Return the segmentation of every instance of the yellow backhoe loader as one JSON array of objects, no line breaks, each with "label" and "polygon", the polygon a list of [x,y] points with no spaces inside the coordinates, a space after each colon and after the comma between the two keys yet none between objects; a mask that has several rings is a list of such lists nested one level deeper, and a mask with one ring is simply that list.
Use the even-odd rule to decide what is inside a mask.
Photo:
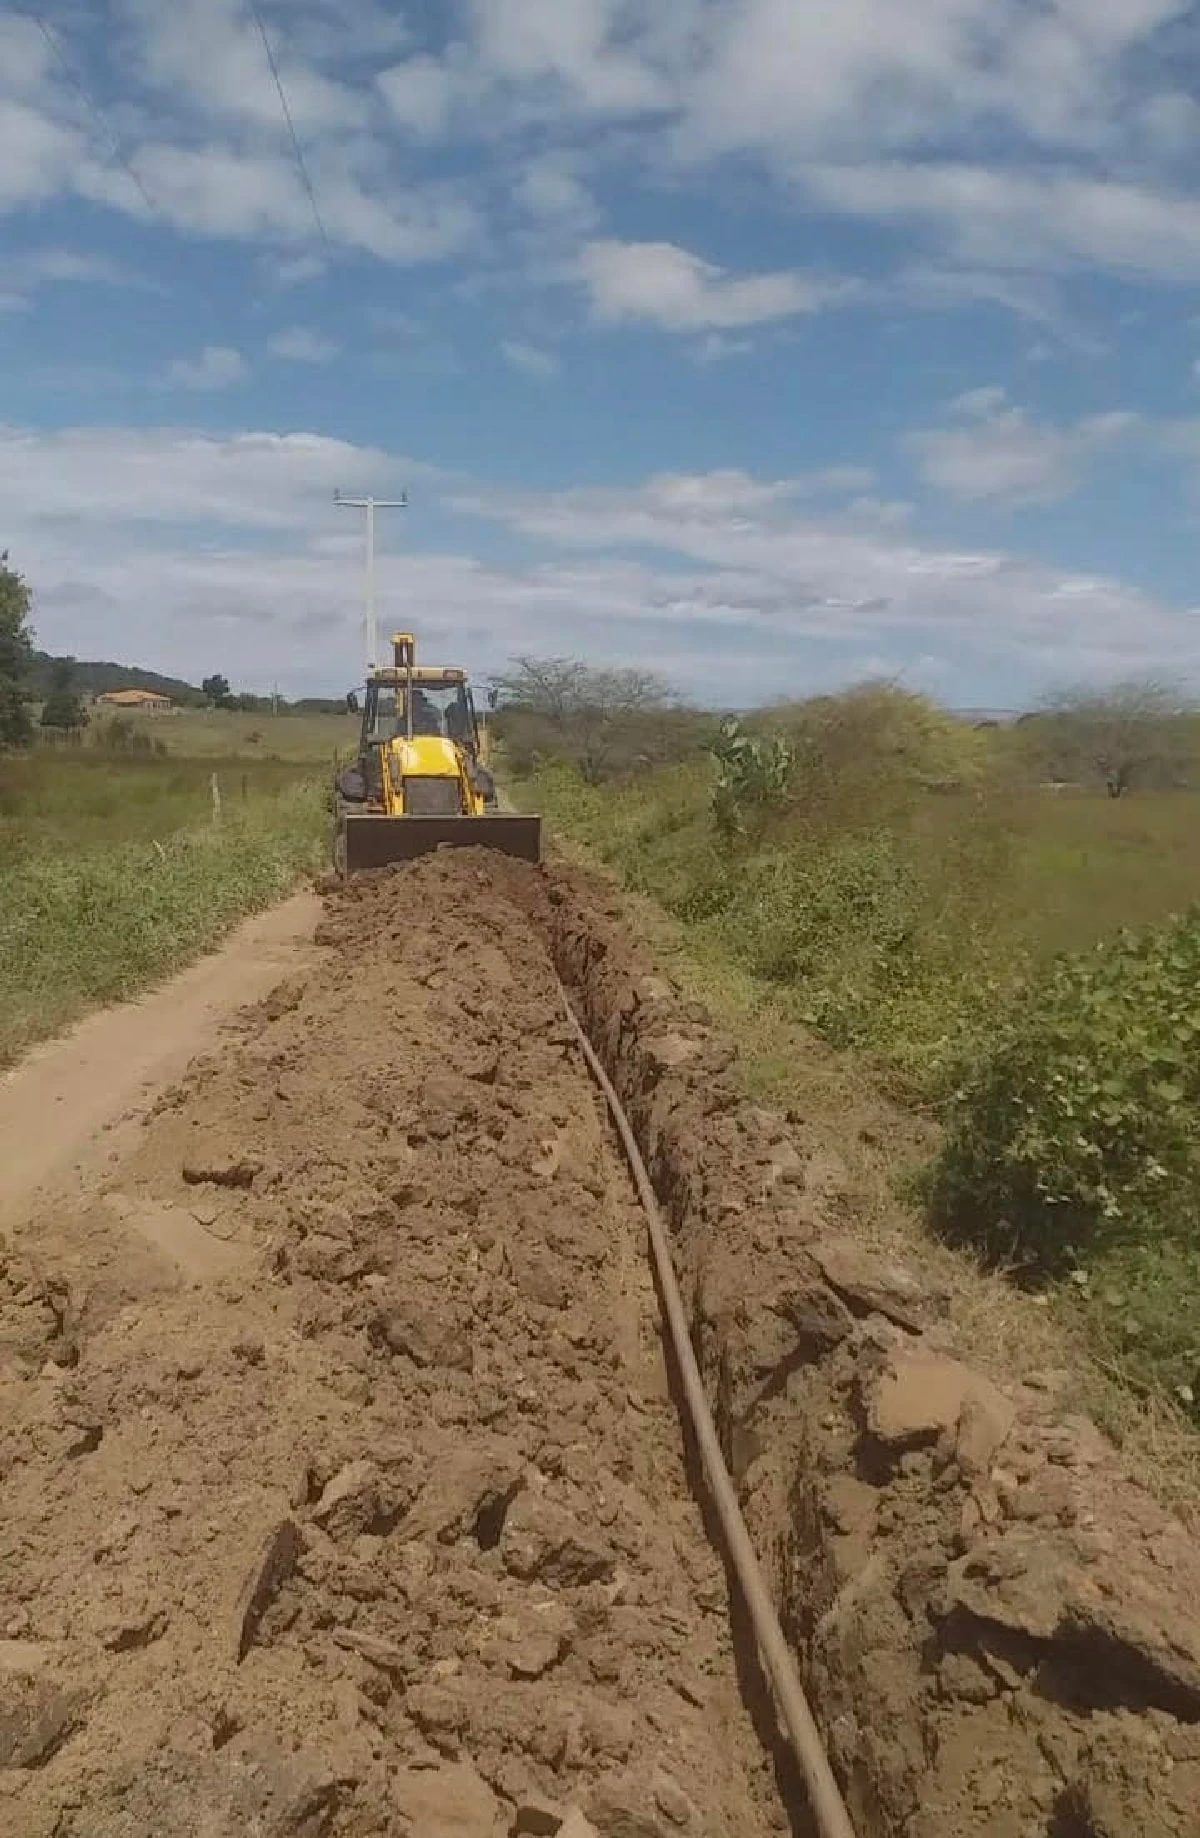
[{"label": "yellow backhoe loader", "polygon": [[393,664],[371,671],[366,683],[358,761],[337,775],[335,794],[334,866],[342,876],[415,858],[445,844],[487,846],[535,863],[541,859],[541,818],[500,812],[487,759],[487,729],[481,730],[465,672],[455,667],[417,666],[414,635],[393,634]]}]

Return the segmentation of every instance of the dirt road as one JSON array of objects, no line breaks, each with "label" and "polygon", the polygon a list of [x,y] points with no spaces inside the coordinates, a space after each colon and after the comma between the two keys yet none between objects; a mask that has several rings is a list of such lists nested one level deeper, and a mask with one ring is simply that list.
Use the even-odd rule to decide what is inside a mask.
[{"label": "dirt road", "polygon": [[[568,1037],[547,956],[526,919],[491,894],[481,870],[436,858],[387,883],[360,883],[335,898],[310,950],[302,908],[273,939],[298,971],[171,1089],[115,1161],[85,1171],[14,1233],[0,1263],[0,1826],[16,1838],[407,1836],[462,1838],[595,1829],[611,1838],[750,1838],[789,1826],[740,1694],[723,1577],[690,1494],[643,1248],[644,1228],[593,1089]],[[67,1111],[79,1119],[71,1154],[113,1109],[113,1067],[47,1058],[43,1103],[7,1111],[8,1202],[64,1163],[29,1153],[21,1118]],[[162,1064],[131,1019],[121,1093]],[[162,997],[177,1046],[203,1003],[192,1011]]]},{"label": "dirt road", "polygon": [[221,1029],[245,1003],[261,998],[285,974],[303,967],[321,906],[314,894],[303,892],[239,926],[222,949],[141,998],[91,1015],[67,1034],[34,1050],[0,1080],[0,1228],[22,1218],[34,1194],[57,1180],[77,1178],[131,1137],[108,1137],[116,1126],[135,1117],[139,1106],[184,1070],[192,1056],[215,1045]]}]

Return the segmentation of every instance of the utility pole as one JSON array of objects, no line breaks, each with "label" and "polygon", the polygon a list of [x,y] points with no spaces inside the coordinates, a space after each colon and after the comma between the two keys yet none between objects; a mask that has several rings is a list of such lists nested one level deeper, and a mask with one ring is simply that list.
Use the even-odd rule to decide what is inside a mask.
[{"label": "utility pole", "polygon": [[333,497],[336,504],[364,510],[366,514],[365,611],[365,634],[366,660],[368,672],[374,669],[378,663],[375,582],[375,513],[377,509],[406,508],[408,501],[406,495],[397,500],[383,500],[368,496],[364,498],[346,498],[336,489]]}]

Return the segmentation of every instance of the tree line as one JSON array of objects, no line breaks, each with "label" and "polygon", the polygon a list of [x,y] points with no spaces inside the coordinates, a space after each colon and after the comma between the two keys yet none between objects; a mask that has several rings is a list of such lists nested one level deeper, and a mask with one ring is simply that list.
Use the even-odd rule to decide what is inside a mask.
[{"label": "tree line", "polygon": [[[968,780],[983,759],[979,729],[996,723],[969,724],[896,683],[873,683],[734,716],[693,709],[656,674],[633,668],[596,668],[574,658],[522,656],[493,684],[494,724],[512,771],[522,777],[549,760],[565,761],[590,785],[707,752],[727,779],[757,786],[764,801],[783,801],[811,780],[815,766],[842,776],[888,755],[932,790],[951,790]],[[1191,698],[1154,680],[1139,679],[1096,690],[1059,691],[993,737],[989,758],[994,767],[1026,782],[1102,791],[1115,800],[1137,790],[1183,789],[1200,781],[1200,708]]]}]

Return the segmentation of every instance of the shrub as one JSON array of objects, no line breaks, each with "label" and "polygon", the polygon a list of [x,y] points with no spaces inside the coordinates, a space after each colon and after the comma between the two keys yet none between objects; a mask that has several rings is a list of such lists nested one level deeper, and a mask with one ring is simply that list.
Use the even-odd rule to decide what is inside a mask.
[{"label": "shrub", "polygon": [[916,868],[888,836],[851,835],[822,850],[788,847],[749,859],[729,882],[734,895],[726,928],[729,945],[749,971],[771,981],[791,983],[818,974],[832,957],[845,958],[848,947],[873,965],[895,967],[912,943],[919,916],[921,897]]},{"label": "shrub", "polygon": [[1087,1272],[1077,1271],[1076,1276],[1087,1280],[1068,1285],[1094,1342],[1138,1390],[1162,1386],[1195,1414],[1200,1406],[1200,1244],[1185,1245],[1168,1238],[1150,1242],[1118,1245],[1100,1255]]},{"label": "shrub", "polygon": [[992,1255],[1012,1255],[1049,1275],[1112,1249],[1158,1236],[1191,1246],[1200,1239],[1196,1210],[1200,1189],[1200,910],[1137,934],[1125,932],[1086,955],[1059,960],[1031,985],[1005,1029],[964,1080],[951,1108],[948,1138],[933,1180],[934,1215],[948,1235],[979,1244]]},{"label": "shrub", "polygon": [[755,817],[785,804],[795,763],[794,750],[779,736],[753,737],[745,732],[736,717],[723,719],[710,750],[716,773],[711,805],[718,832],[726,841],[745,833]]},{"label": "shrub", "polygon": [[158,737],[152,736],[132,718],[116,715],[100,721],[93,731],[93,744],[108,754],[117,756],[134,755],[165,757],[168,752],[167,744]]}]

